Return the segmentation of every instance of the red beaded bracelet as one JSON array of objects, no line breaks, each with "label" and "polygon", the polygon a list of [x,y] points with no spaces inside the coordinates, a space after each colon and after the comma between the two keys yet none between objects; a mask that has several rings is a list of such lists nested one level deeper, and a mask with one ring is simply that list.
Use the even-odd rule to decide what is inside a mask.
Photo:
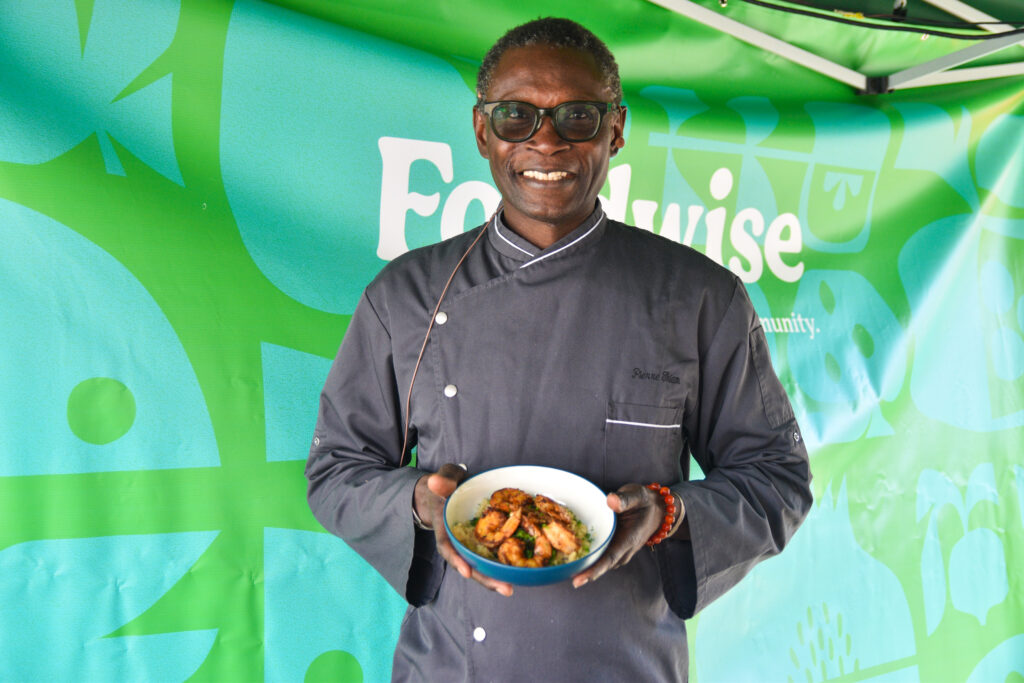
[{"label": "red beaded bracelet", "polygon": [[669,488],[656,483],[650,483],[647,488],[661,495],[666,505],[666,515],[659,529],[645,544],[649,546],[654,546],[664,540],[672,530],[675,520],[676,507],[674,496]]}]

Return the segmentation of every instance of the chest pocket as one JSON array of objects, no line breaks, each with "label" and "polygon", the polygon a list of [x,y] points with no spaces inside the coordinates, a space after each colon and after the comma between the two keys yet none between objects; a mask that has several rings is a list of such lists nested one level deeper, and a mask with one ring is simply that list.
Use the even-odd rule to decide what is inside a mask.
[{"label": "chest pocket", "polygon": [[655,406],[617,402],[609,402],[605,424],[605,443],[603,487],[610,492],[629,482],[644,484],[654,481],[665,484],[673,483],[680,477],[679,460],[684,441],[681,425],[683,410],[681,406]]}]

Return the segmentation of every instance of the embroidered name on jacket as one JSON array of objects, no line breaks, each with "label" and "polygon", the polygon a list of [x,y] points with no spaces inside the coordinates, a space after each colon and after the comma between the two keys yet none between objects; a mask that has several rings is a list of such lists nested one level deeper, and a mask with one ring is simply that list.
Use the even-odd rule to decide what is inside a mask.
[{"label": "embroidered name on jacket", "polygon": [[637,379],[653,381],[658,381],[676,384],[680,384],[680,378],[665,371],[660,373],[647,371],[634,367],[632,373],[632,378]]}]

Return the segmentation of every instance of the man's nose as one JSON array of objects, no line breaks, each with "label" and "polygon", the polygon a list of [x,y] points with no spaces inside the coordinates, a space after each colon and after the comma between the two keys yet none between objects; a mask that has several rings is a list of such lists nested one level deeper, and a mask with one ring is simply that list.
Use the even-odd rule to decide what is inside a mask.
[{"label": "man's nose", "polygon": [[568,147],[567,141],[560,137],[555,129],[553,117],[546,112],[541,118],[541,123],[539,128],[535,134],[529,140],[532,146],[542,151],[554,151]]}]

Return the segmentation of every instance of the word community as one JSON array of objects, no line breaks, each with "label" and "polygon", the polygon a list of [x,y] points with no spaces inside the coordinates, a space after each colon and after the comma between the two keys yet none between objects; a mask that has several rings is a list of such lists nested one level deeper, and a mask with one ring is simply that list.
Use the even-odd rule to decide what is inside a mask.
[{"label": "word community", "polygon": [[808,334],[810,339],[814,339],[816,333],[821,331],[815,327],[814,318],[806,318],[799,314],[794,312],[788,317],[760,317],[760,322],[766,333],[785,333]]}]

